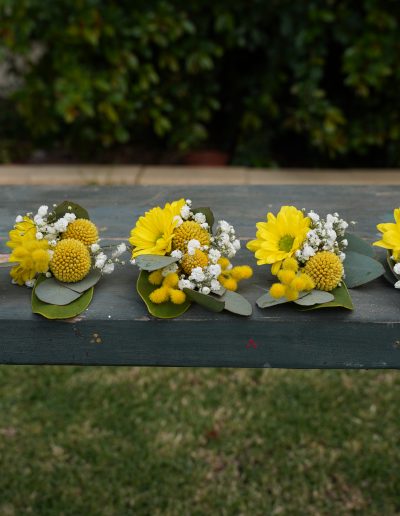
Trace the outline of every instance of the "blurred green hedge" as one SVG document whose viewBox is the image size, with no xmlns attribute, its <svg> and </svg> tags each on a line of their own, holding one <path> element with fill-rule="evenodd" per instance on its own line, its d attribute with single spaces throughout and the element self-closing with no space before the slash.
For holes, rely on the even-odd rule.
<svg viewBox="0 0 400 516">
<path fill-rule="evenodd" d="M 223 0 L 138 0 L 134 2 L 127 0 L 0 0 L 0 60 L 13 76 L 16 84 L 10 89 L 0 88 L 0 139 L 18 151 L 23 143 L 30 142 L 41 148 L 61 147 L 94 155 L 100 149 L 141 143 L 185 150 L 211 145 L 230 151 L 234 163 L 260 166 L 279 165 L 313 166 L 350 165 L 400 166 L 400 2 L 396 0 L 310 0 L 303 2 L 284 0 L 244 0 L 235 2 Z"/>
</svg>

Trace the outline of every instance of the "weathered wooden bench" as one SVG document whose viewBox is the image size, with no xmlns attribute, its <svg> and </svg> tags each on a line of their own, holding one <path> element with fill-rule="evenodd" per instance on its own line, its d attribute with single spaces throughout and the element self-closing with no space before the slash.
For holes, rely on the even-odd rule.
<svg viewBox="0 0 400 516">
<path fill-rule="evenodd" d="M 299 313 L 293 306 L 281 306 L 266 310 L 255 308 L 251 318 L 240 318 L 227 313 L 215 314 L 193 305 L 187 313 L 175 320 L 157 320 L 149 316 L 135 289 L 138 269 L 128 264 L 97 285 L 92 304 L 82 316 L 72 321 L 48 321 L 31 313 L 30 291 L 11 285 L 6 268 L 0 269 L 0 364 L 75 364 L 171 366 L 310 368 L 400 368 L 400 294 L 382 278 L 352 292 L 355 312 L 335 309 Z M 357 233 L 370 241 L 376 236 L 376 222 L 388 219 L 394 207 L 399 205 L 400 187 L 386 186 L 276 186 L 150 187 L 28 187 L 2 186 L 0 194 L 0 253 L 6 253 L 7 233 L 17 214 L 32 210 L 44 203 L 58 202 L 68 198 L 85 206 L 100 229 L 103 238 L 120 240 L 127 237 L 138 216 L 151 207 L 179 197 L 189 197 L 198 205 L 212 207 L 217 218 L 224 218 L 235 225 L 243 243 L 254 235 L 256 221 L 261 220 L 268 210 L 277 211 L 282 204 L 291 204 L 323 213 L 337 211 L 348 220 L 358 220 Z M 243 246 L 238 255 L 238 262 L 254 264 L 255 275 L 241 291 L 253 304 L 267 286 L 267 267 L 257 267 L 252 256 Z"/>
</svg>

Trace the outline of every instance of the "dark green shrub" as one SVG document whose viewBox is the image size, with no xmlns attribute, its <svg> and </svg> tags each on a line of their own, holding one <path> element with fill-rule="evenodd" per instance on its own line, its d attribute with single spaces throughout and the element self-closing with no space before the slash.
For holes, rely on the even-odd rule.
<svg viewBox="0 0 400 516">
<path fill-rule="evenodd" d="M 400 40 L 399 36 L 400 4 L 395 0 L 366 0 L 360 3 L 342 0 L 310 0 L 306 2 L 251 0 L 245 2 L 156 0 L 121 1 L 103 0 L 0 0 L 0 50 L 3 61 L 17 79 L 16 91 L 1 95 L 15 111 L 24 140 L 42 147 L 59 146 L 92 153 L 102 147 L 142 143 L 186 150 L 196 147 L 207 140 L 232 152 L 235 162 L 253 165 L 400 165 Z M 6 129 L 13 124 L 2 121 L 0 139 L 16 138 Z"/>
</svg>

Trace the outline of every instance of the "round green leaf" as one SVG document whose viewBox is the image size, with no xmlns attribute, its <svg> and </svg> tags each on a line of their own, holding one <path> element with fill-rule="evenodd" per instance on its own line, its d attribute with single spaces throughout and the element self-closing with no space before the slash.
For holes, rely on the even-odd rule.
<svg viewBox="0 0 400 516">
<path fill-rule="evenodd" d="M 373 247 L 367 242 L 354 234 L 350 233 L 346 233 L 344 237 L 348 242 L 348 245 L 345 252 L 354 252 L 374 258 L 375 255 Z"/>
<path fill-rule="evenodd" d="M 313 306 L 311 305 L 326 303 L 334 300 L 334 295 L 329 292 L 322 291 L 318 290 L 313 290 L 309 293 L 293 302 L 301 306 Z"/>
<path fill-rule="evenodd" d="M 250 316 L 252 313 L 252 306 L 247 299 L 246 300 L 243 296 L 236 292 L 226 290 L 220 299 L 225 302 L 225 310 L 229 311 L 236 314 L 246 316 Z"/>
<path fill-rule="evenodd" d="M 68 289 L 77 293 L 82 293 L 92 287 L 95 286 L 100 279 L 102 275 L 100 269 L 92 269 L 88 275 L 82 280 L 78 282 L 73 283 L 57 282 L 64 287 L 68 288 Z"/>
<path fill-rule="evenodd" d="M 352 251 L 346 252 L 346 257 L 343 265 L 344 265 L 346 284 L 349 288 L 354 288 L 367 283 L 383 275 L 385 271 L 381 263 L 371 257 Z"/>
<path fill-rule="evenodd" d="M 42 301 L 37 297 L 36 292 L 37 288 L 45 278 L 41 275 L 37 281 L 32 293 L 32 312 L 43 316 L 48 319 L 66 319 L 75 317 L 84 311 L 89 305 L 92 299 L 94 290 L 95 289 L 91 288 L 79 296 L 79 298 L 69 304 L 62 306 L 55 305 L 46 303 Z"/>
<path fill-rule="evenodd" d="M 189 299 L 193 301 L 207 309 L 214 312 L 221 312 L 225 307 L 225 302 L 221 300 L 223 296 L 219 299 L 216 298 L 210 295 L 203 294 L 197 291 L 185 288 L 184 291 Z"/>
<path fill-rule="evenodd" d="M 85 219 L 90 219 L 89 215 L 86 209 L 75 203 L 70 201 L 64 201 L 56 207 L 53 211 L 50 217 L 51 222 L 55 221 L 63 217 L 67 213 L 72 213 L 76 215 L 76 218 Z"/>
<path fill-rule="evenodd" d="M 142 270 L 151 272 L 168 266 L 178 261 L 179 258 L 168 256 L 152 255 L 146 254 L 148 255 L 140 255 L 135 258 L 135 262 L 138 267 Z"/>
<path fill-rule="evenodd" d="M 342 282 L 341 286 L 335 288 L 331 293 L 334 297 L 333 300 L 322 304 L 318 304 L 311 306 L 305 307 L 307 306 L 300 307 L 299 305 L 299 310 L 312 310 L 322 308 L 328 308 L 339 307 L 348 309 L 353 311 L 353 304 L 347 288 L 344 282 Z"/>
<path fill-rule="evenodd" d="M 150 314 L 159 318 L 174 318 L 183 314 L 190 307 L 191 303 L 188 299 L 182 304 L 178 305 L 169 301 L 165 303 L 156 304 L 151 301 L 149 297 L 151 292 L 157 288 L 148 281 L 149 272 L 145 271 L 140 271 L 137 282 L 137 291 L 145 303 Z"/>
<path fill-rule="evenodd" d="M 267 292 L 268 293 L 263 294 L 261 297 L 256 300 L 256 303 L 259 308 L 267 308 L 275 306 L 280 304 L 284 304 L 290 302 L 284 297 L 278 299 L 274 298 Z M 307 295 L 309 293 L 307 292 L 300 292 L 299 295 L 299 299 Z"/>
<path fill-rule="evenodd" d="M 35 290 L 35 294 L 39 300 L 45 303 L 62 306 L 62 305 L 66 305 L 79 298 L 81 294 L 70 289 L 65 287 L 59 283 L 53 278 L 47 278 L 42 281 L 36 285 Z"/>
</svg>

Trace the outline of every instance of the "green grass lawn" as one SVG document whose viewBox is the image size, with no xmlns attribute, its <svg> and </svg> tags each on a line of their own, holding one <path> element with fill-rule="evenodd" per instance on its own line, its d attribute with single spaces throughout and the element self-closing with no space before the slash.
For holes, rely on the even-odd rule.
<svg viewBox="0 0 400 516">
<path fill-rule="evenodd" d="M 339 515 L 343 514 L 400 515 L 400 405 L 399 400 L 400 374 L 395 372 L 287 371 L 136 368 L 10 367 L 1 366 L 0 371 L 0 515 L 180 515 Z"/>
</svg>

